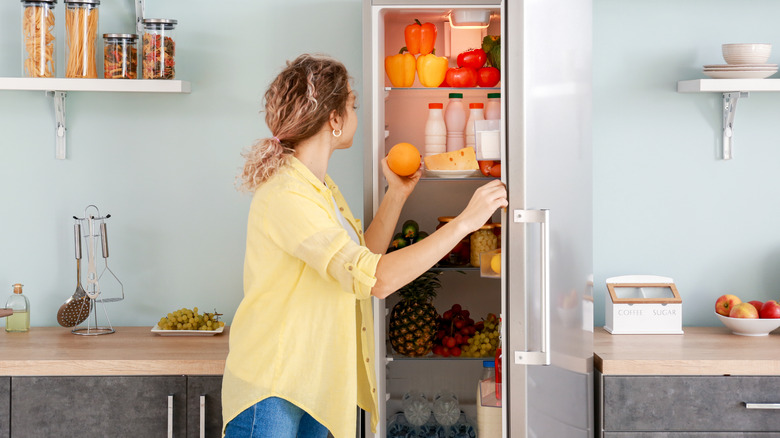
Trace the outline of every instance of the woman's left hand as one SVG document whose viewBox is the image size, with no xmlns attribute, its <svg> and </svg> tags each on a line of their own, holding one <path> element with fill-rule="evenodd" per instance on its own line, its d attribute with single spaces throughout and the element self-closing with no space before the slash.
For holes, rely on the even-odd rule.
<svg viewBox="0 0 780 438">
<path fill-rule="evenodd" d="M 383 173 L 388 183 L 388 193 L 392 190 L 397 192 L 406 198 L 411 194 L 422 175 L 422 166 L 413 174 L 409 176 L 400 176 L 394 173 L 389 167 L 387 163 L 387 159 L 386 157 L 381 160 L 381 162 Z"/>
</svg>

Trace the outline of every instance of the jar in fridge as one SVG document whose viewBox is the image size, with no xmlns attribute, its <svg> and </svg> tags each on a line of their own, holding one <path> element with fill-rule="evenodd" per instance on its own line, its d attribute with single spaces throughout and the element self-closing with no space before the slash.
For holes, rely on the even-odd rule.
<svg viewBox="0 0 780 438">
<path fill-rule="evenodd" d="M 469 236 L 466 236 L 447 254 L 442 258 L 441 263 L 451 265 L 469 265 L 470 243 Z M 439 229 L 454 219 L 454 216 L 446 216 L 438 218 L 439 223 L 435 229 Z"/>
<path fill-rule="evenodd" d="M 142 46 L 142 55 L 143 59 L 142 63 L 143 79 L 175 79 L 175 38 L 174 31 L 177 24 L 177 20 L 151 18 L 143 20 L 144 32 Z"/>
<path fill-rule="evenodd" d="M 22 36 L 21 40 L 22 44 L 21 56 L 22 62 L 22 77 L 55 77 L 55 17 L 54 10 L 57 0 L 41 0 L 35 1 L 21 0 L 22 9 L 21 24 Z"/>
<path fill-rule="evenodd" d="M 137 79 L 138 62 L 137 41 L 138 36 L 135 34 L 103 34 L 104 44 L 104 78 L 109 79 Z"/>
<path fill-rule="evenodd" d="M 498 248 L 498 237 L 494 231 L 497 224 L 489 223 L 484 225 L 479 229 L 470 234 L 470 264 L 476 267 L 480 267 L 480 254 L 489 251 L 494 250 Z"/>
<path fill-rule="evenodd" d="M 100 0 L 65 0 L 65 19 L 67 54 L 66 71 L 66 78 L 97 78 L 97 41 L 99 21 L 98 9 L 100 4 Z"/>
</svg>

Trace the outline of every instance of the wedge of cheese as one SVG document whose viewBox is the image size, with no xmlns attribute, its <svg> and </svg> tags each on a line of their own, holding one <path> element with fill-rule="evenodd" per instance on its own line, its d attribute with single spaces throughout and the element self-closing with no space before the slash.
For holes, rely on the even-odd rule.
<svg viewBox="0 0 780 438">
<path fill-rule="evenodd" d="M 476 157 L 475 150 L 470 146 L 465 148 L 440 154 L 426 156 L 424 160 L 426 168 L 430 170 L 477 170 L 479 167 Z"/>
</svg>

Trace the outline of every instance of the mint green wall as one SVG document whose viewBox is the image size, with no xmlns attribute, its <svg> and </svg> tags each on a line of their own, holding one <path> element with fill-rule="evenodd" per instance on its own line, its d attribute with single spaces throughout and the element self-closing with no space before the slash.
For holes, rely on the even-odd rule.
<svg viewBox="0 0 780 438">
<path fill-rule="evenodd" d="M 109 265 L 125 284 L 126 300 L 107 308 L 114 325 L 152 325 L 164 313 L 182 307 L 218 308 L 230 320 L 240 298 L 248 196 L 235 191 L 233 181 L 242 163 L 241 149 L 269 133 L 259 113 L 263 91 L 286 60 L 304 52 L 326 52 L 344 61 L 361 89 L 362 44 L 361 1 L 289 0 L 271 3 L 229 0 L 215 3 L 147 0 L 147 17 L 178 18 L 177 77 L 192 82 L 192 95 L 165 95 L 71 92 L 67 99 L 68 160 L 55 160 L 52 104 L 42 92 L 0 91 L 0 296 L 11 293 L 11 283 L 22 282 L 32 302 L 32 325 L 54 326 L 57 309 L 75 288 L 71 217 L 92 203 L 113 216 L 108 222 L 111 251 Z M 738 105 L 734 161 L 718 161 L 721 122 L 719 94 L 677 94 L 676 80 L 701 78 L 700 65 L 721 63 L 721 42 L 772 42 L 778 47 L 769 62 L 780 62 L 780 33 L 773 19 L 780 15 L 780 4 L 772 0 L 654 0 L 594 0 L 594 265 L 596 325 L 604 324 L 604 280 L 611 276 L 645 273 L 674 277 L 682 296 L 685 325 L 716 325 L 711 305 L 719 294 L 730 292 L 748 299 L 780 299 L 780 233 L 776 232 L 780 186 L 775 175 L 780 158 L 780 94 L 754 93 Z M 335 154 L 329 173 L 339 182 L 356 214 L 362 213 L 362 146 L 359 135 L 353 149 Z M 0 76 L 18 76 L 20 63 L 19 2 L 1 2 L 0 7 Z M 101 4 L 101 32 L 133 32 L 133 1 L 111 0 Z M 58 37 L 63 37 L 63 3 L 58 3 Z"/>
<path fill-rule="evenodd" d="M 721 43 L 768 42 L 776 46 L 769 63 L 780 63 L 780 29 L 776 24 L 780 3 L 770 0 L 656 0 L 652 1 L 594 0 L 594 100 L 593 104 L 595 324 L 604 325 L 605 278 L 629 274 L 652 274 L 673 277 L 683 300 L 683 323 L 687 325 L 720 325 L 713 313 L 715 299 L 723 293 L 733 293 L 745 300 L 780 299 L 780 201 L 780 183 L 777 172 L 780 154 L 780 93 L 755 93 L 739 102 L 736 115 L 734 160 L 720 161 L 721 97 L 719 93 L 686 94 L 676 93 L 677 80 L 704 78 L 702 64 L 722 64 Z"/>
<path fill-rule="evenodd" d="M 113 217 L 107 221 L 110 247 L 109 265 L 125 285 L 126 301 L 107 305 L 113 325 L 153 325 L 163 314 L 182 307 L 220 310 L 230 322 L 242 294 L 242 271 L 247 213 L 250 197 L 234 189 L 234 179 L 242 165 L 241 151 L 256 139 L 270 135 L 260 113 L 262 93 L 287 60 L 305 52 L 325 52 L 343 61 L 361 88 L 361 1 L 317 1 L 313 0 L 196 2 L 177 0 L 146 0 L 146 17 L 177 18 L 177 78 L 192 82 L 192 94 L 179 95 L 73 92 L 67 96 L 68 160 L 54 159 L 54 118 L 51 100 L 42 92 L 0 91 L 0 295 L 3 305 L 13 283 L 22 282 L 31 301 L 33 326 L 56 326 L 56 310 L 75 291 L 75 266 L 72 228 L 74 215 L 82 216 L 85 206 L 94 204 Z M 0 1 L 0 76 L 20 76 L 20 2 Z M 329 170 L 358 215 L 362 212 L 362 145 L 357 142 L 351 150 L 336 152 Z M 100 5 L 101 33 L 134 32 L 134 1 L 110 0 Z M 64 40 L 64 10 L 62 0 L 57 4 L 57 37 Z"/>
</svg>

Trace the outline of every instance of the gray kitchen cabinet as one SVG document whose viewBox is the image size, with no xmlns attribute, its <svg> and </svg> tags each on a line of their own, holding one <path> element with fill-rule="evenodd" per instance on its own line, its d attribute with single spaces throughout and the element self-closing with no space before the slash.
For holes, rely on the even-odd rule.
<svg viewBox="0 0 780 438">
<path fill-rule="evenodd" d="M 10 436 L 10 377 L 4 376 L 0 378 L 0 437 L 4 438 Z"/>
<path fill-rule="evenodd" d="M 221 437 L 222 427 L 221 395 L 222 376 L 187 376 L 187 438 L 204 438 Z"/>
<path fill-rule="evenodd" d="M 753 437 L 757 438 L 780 437 L 780 376 L 714 376 L 692 375 L 681 376 L 645 375 L 603 375 L 596 373 L 597 420 L 600 424 L 601 437 L 610 438 L 677 438 L 700 437 Z"/>
<path fill-rule="evenodd" d="M 115 437 L 144 436 L 185 438 L 187 376 L 15 376 L 10 379 L 11 393 L 10 399 L 11 411 L 10 429 L 13 438 L 56 436 L 60 438 Z"/>
</svg>

